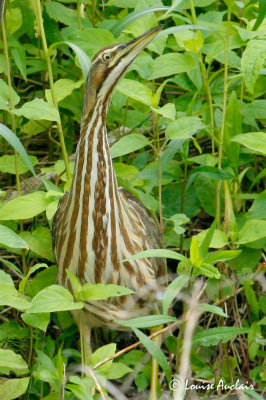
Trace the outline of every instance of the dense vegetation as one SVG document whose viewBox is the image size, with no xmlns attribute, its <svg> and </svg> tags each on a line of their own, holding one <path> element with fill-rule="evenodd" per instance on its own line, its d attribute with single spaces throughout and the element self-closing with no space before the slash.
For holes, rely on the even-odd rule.
<svg viewBox="0 0 266 400">
<path fill-rule="evenodd" d="M 266 139 L 262 130 L 266 115 L 266 102 L 263 98 L 266 88 L 263 66 L 265 51 L 264 1 L 171 0 L 81 0 L 73 1 L 9 0 L 6 4 L 1 24 L 0 61 L 0 177 L 0 263 L 0 398 L 5 400 L 18 398 L 34 400 L 112 398 L 137 398 L 138 393 L 149 387 L 152 354 L 159 362 L 159 391 L 182 400 L 182 378 L 196 385 L 222 381 L 227 384 L 244 383 L 243 389 L 218 387 L 196 389 L 194 396 L 237 394 L 240 399 L 263 399 L 266 377 L 263 331 L 266 306 L 263 294 L 263 277 L 266 224 L 266 202 L 264 157 L 266 153 Z M 92 56 L 104 46 L 129 40 L 160 23 L 165 23 L 164 30 L 138 57 L 114 93 L 107 120 L 112 156 L 119 183 L 140 199 L 151 212 L 157 214 L 164 237 L 165 249 L 158 252 L 168 259 L 169 285 L 163 295 L 161 314 L 128 321 L 134 333 L 126 335 L 100 328 L 93 335 L 94 354 L 91 359 L 91 368 L 87 376 L 81 375 L 79 333 L 69 311 L 82 308 L 85 298 L 97 299 L 118 294 L 98 286 L 88 290 L 76 283 L 76 296 L 56 285 L 57 270 L 52 249 L 50 227 L 59 200 L 70 185 L 74 162 L 73 156 L 79 135 L 84 83 Z M 161 351 L 149 337 L 149 327 L 165 328 Z M 96 364 L 139 340 L 141 345 L 95 368 Z M 179 373 L 181 386 L 176 381 L 169 387 L 169 383 Z"/>
</svg>

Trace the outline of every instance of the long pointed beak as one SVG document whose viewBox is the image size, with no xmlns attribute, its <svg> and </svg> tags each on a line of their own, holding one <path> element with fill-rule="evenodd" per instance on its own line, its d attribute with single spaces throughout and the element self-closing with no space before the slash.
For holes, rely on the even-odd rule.
<svg viewBox="0 0 266 400">
<path fill-rule="evenodd" d="M 165 25 L 161 24 L 147 31 L 141 35 L 134 39 L 126 43 L 121 44 L 121 47 L 119 53 L 119 58 L 128 58 L 132 60 L 133 61 L 136 56 L 148 45 L 163 28 L 164 26 Z"/>
</svg>

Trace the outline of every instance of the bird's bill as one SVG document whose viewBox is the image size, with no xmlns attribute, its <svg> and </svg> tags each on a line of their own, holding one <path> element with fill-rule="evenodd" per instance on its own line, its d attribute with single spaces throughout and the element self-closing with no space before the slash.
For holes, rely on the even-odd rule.
<svg viewBox="0 0 266 400">
<path fill-rule="evenodd" d="M 156 36 L 163 28 L 164 24 L 161 24 L 147 31 L 138 37 L 122 45 L 121 46 L 121 51 L 120 56 L 123 57 L 135 58 Z"/>
</svg>

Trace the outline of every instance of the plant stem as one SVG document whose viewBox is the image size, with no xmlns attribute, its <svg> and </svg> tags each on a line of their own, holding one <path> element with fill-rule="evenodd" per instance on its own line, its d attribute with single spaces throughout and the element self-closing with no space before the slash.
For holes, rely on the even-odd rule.
<svg viewBox="0 0 266 400">
<path fill-rule="evenodd" d="M 78 29 L 81 30 L 82 28 L 81 12 L 81 7 L 80 0 L 77 0 L 77 7 L 78 23 Z"/>
<path fill-rule="evenodd" d="M 39 27 L 44 52 L 47 65 L 49 82 L 53 103 L 55 107 L 59 112 L 58 105 L 55 92 L 53 77 L 51 62 L 50 57 L 48 51 L 47 43 L 44 28 L 42 14 L 41 4 L 40 0 L 36 0 L 36 15 Z M 71 176 L 68 159 L 68 155 L 66 149 L 64 138 L 63 130 L 60 116 L 59 122 L 57 122 L 57 126 L 62 153 L 66 171 L 67 179 L 70 180 Z"/>
<path fill-rule="evenodd" d="M 12 112 L 14 109 L 14 105 L 12 87 L 11 76 L 11 72 L 9 59 L 8 46 L 6 34 L 5 21 L 5 15 L 3 15 L 1 23 L 3 42 L 4 52 L 6 64 L 7 72 L 7 76 L 9 92 L 9 110 L 11 121 L 11 125 L 13 133 L 16 134 L 16 123 L 15 116 Z M 19 173 L 18 155 L 16 151 L 14 151 L 15 159 L 16 182 L 17 194 L 19 196 L 21 196 L 21 187 Z M 24 276 L 27 272 L 27 267 L 25 254 L 25 250 L 22 250 L 22 267 Z M 23 232 L 24 228 L 23 229 L 23 224 L 21 221 L 20 226 L 20 232 Z"/>
<path fill-rule="evenodd" d="M 226 119 L 227 99 L 228 83 L 227 85 L 228 73 L 228 57 L 229 43 L 230 27 L 231 9 L 229 5 L 228 12 L 227 25 L 226 36 L 224 46 L 225 55 L 224 74 L 224 81 L 223 102 L 223 106 L 222 121 L 221 128 L 219 132 L 219 137 L 218 160 L 218 169 L 221 169 L 222 162 L 223 150 L 224 135 Z M 217 228 L 220 229 L 221 225 L 221 181 L 217 181 L 216 198 L 216 212 Z"/>
<path fill-rule="evenodd" d="M 162 204 L 162 176 L 161 155 L 160 140 L 159 133 L 158 114 L 154 112 L 153 113 L 153 131 L 156 150 L 158 163 L 158 191 L 159 211 L 159 216 L 160 230 L 162 234 L 164 229 L 163 225 Z"/>
<path fill-rule="evenodd" d="M 207 96 L 207 99 L 209 107 L 211 126 L 211 131 L 212 151 L 213 156 L 215 152 L 214 140 L 215 141 L 214 137 L 215 133 L 214 115 L 212 98 L 208 76 L 203 60 L 202 51 L 198 51 L 198 56 L 201 72 L 203 83 L 204 84 Z M 190 5 L 192 22 L 196 25 L 197 23 L 197 19 L 193 0 L 190 0 Z"/>
</svg>

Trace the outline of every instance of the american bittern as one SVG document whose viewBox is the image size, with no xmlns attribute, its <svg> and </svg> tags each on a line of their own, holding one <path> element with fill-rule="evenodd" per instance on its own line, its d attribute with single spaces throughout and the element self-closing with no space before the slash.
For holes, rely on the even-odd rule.
<svg viewBox="0 0 266 400">
<path fill-rule="evenodd" d="M 81 283 L 92 283 L 115 284 L 127 287 L 134 291 L 135 295 L 112 298 L 105 301 L 87 301 L 84 309 L 79 316 L 73 314 L 80 328 L 82 339 L 90 343 L 90 328 L 98 326 L 106 326 L 112 329 L 124 330 L 115 320 L 127 320 L 134 317 L 149 314 L 156 303 L 156 293 L 158 289 L 158 279 L 164 271 L 164 260 L 156 258 L 134 260 L 121 263 L 122 260 L 143 250 L 161 247 L 161 234 L 158 226 L 144 206 L 132 195 L 124 189 L 119 187 L 113 167 L 107 138 L 106 117 L 113 90 L 118 82 L 124 75 L 135 58 L 157 34 L 163 28 L 161 24 L 128 43 L 117 44 L 104 48 L 96 54 L 92 62 L 86 84 L 80 137 L 76 153 L 76 165 L 71 187 L 61 200 L 53 222 L 53 231 L 54 249 L 59 269 L 58 282 L 72 291 L 71 285 L 66 273 L 66 268 L 79 278 Z"/>
</svg>

